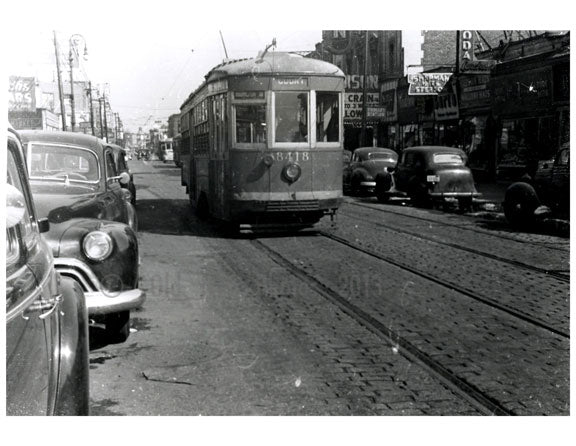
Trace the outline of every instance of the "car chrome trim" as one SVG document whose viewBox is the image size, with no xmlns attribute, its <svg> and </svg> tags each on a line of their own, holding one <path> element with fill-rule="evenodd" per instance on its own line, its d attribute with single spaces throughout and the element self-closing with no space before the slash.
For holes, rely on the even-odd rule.
<svg viewBox="0 0 576 446">
<path fill-rule="evenodd" d="M 89 314 L 104 314 L 121 311 L 128 310 L 139 307 L 145 300 L 146 294 L 139 288 L 122 291 L 105 290 L 101 283 L 92 270 L 83 262 L 77 259 L 71 258 L 55 258 L 55 265 L 56 269 L 62 276 L 71 278 L 77 281 L 83 289 L 86 299 L 86 304 Z"/>
<path fill-rule="evenodd" d="M 16 305 L 11 309 L 7 311 L 6 316 L 6 322 L 10 322 L 17 317 L 17 315 L 21 313 L 29 307 L 33 301 L 37 299 L 42 293 L 47 283 L 51 278 L 52 274 L 47 274 L 42 280 L 36 287 L 34 291 L 21 302 Z M 16 276 L 22 275 L 22 270 L 28 268 L 28 266 L 24 265 L 14 273 L 7 280 L 7 282 Z M 52 271 L 54 268 L 54 263 L 51 263 L 47 269 L 48 271 Z"/>
<path fill-rule="evenodd" d="M 85 293 L 87 307 L 89 315 L 99 315 L 134 309 L 140 307 L 144 302 L 146 297 L 146 293 L 138 288 L 120 292 L 111 292 L 107 293 L 103 292 L 91 292 Z"/>
<path fill-rule="evenodd" d="M 362 181 L 364 182 L 360 182 L 360 186 L 367 187 L 374 187 L 376 186 L 376 182 L 374 181 Z"/>
</svg>

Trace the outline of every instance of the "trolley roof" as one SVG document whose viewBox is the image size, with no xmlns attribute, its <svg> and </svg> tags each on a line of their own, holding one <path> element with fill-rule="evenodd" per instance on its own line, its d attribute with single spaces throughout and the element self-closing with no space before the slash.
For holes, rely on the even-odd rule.
<svg viewBox="0 0 576 446">
<path fill-rule="evenodd" d="M 330 63 L 317 59 L 305 57 L 297 53 L 285 52 L 269 52 L 264 55 L 254 58 L 240 59 L 227 61 L 214 67 L 205 77 L 205 82 L 196 89 L 182 104 L 181 108 L 207 84 L 214 81 L 228 77 L 254 76 L 256 74 L 259 76 L 288 75 L 301 76 L 330 76 L 344 78 L 344 72 L 338 67 Z"/>
</svg>

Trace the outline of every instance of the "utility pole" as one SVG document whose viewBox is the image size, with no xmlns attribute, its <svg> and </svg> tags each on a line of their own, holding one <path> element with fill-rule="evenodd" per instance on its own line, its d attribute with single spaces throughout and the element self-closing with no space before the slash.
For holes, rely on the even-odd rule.
<svg viewBox="0 0 576 446">
<path fill-rule="evenodd" d="M 99 103 L 99 111 L 100 131 L 100 138 L 104 139 L 104 129 L 102 111 L 102 98 L 99 93 L 98 101 Z"/>
<path fill-rule="evenodd" d="M 75 129 L 76 120 L 75 117 L 75 105 L 74 90 L 73 67 L 73 54 L 72 49 L 70 46 L 69 51 L 70 78 L 71 90 L 70 96 L 71 112 L 71 129 L 74 133 Z"/>
<path fill-rule="evenodd" d="M 87 83 L 89 84 L 88 89 L 88 94 L 90 106 L 90 120 L 92 135 L 95 136 L 94 114 L 93 107 L 92 89 L 91 84 L 91 80 Z"/>
<path fill-rule="evenodd" d="M 58 45 L 55 31 L 53 31 L 54 39 L 55 53 L 57 72 L 57 76 L 59 92 L 59 97 L 61 113 L 62 123 L 62 130 L 65 131 L 67 130 L 66 123 L 66 119 L 64 99 L 60 67 Z"/>
<path fill-rule="evenodd" d="M 367 112 L 367 94 L 368 60 L 369 51 L 368 48 L 368 30 L 366 30 L 364 37 L 364 50 L 363 73 L 363 93 L 362 102 L 361 141 L 362 146 L 369 146 L 366 140 Z"/>
<path fill-rule="evenodd" d="M 106 105 L 106 101 L 105 90 L 103 93 L 103 109 L 104 127 L 104 131 L 105 135 L 104 138 L 107 143 L 108 141 L 108 133 L 107 116 Z"/>
</svg>

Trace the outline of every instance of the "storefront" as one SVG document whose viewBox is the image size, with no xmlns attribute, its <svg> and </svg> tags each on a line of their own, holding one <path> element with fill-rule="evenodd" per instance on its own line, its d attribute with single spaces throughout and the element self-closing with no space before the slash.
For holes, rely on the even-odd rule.
<svg viewBox="0 0 576 446">
<path fill-rule="evenodd" d="M 494 123 L 492 116 L 490 88 L 489 89 L 490 75 L 487 71 L 486 73 L 463 73 L 458 78 L 459 86 L 460 138 L 462 147 L 468 155 L 468 164 L 477 179 L 492 179 L 496 171 L 495 146 Z"/>
<path fill-rule="evenodd" d="M 378 87 L 378 75 L 368 75 L 367 80 L 366 115 L 366 141 L 362 141 L 362 129 L 364 100 L 363 89 L 364 76 L 360 75 L 346 75 L 346 87 L 344 97 L 344 146 L 346 150 L 353 150 L 364 145 L 374 145 L 378 138 L 378 131 L 382 122 L 384 114 L 384 108 L 381 106 Z"/>
<path fill-rule="evenodd" d="M 377 146 L 390 148 L 398 151 L 399 142 L 398 131 L 398 112 L 396 92 L 398 84 L 398 79 L 394 79 L 382 83 L 380 90 L 380 99 L 383 110 L 383 116 L 378 133 Z"/>
<path fill-rule="evenodd" d="M 454 147 L 460 146 L 459 121 L 459 110 L 456 86 L 455 78 L 452 77 L 446 84 L 444 88 L 439 92 L 434 101 L 435 132 L 434 144 L 445 146 Z"/>
<path fill-rule="evenodd" d="M 525 174 L 534 174 L 538 161 L 551 159 L 559 147 L 569 139 L 569 48 L 566 53 L 548 54 L 533 56 L 502 63 L 494 68 L 490 84 L 491 100 L 493 113 L 496 120 L 496 170 L 497 178 L 508 179 L 516 179 Z"/>
</svg>

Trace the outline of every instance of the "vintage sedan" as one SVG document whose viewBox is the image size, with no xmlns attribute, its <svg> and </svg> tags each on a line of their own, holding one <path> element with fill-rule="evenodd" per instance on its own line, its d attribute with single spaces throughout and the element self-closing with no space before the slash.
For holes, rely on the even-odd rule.
<svg viewBox="0 0 576 446">
<path fill-rule="evenodd" d="M 108 144 L 106 145 L 112 149 L 116 166 L 117 173 L 120 174 L 124 172 L 128 173 L 130 179 L 127 184 L 121 183 L 121 187 L 128 190 L 130 193 L 129 199 L 131 204 L 134 206 L 136 205 L 136 188 L 134 182 L 133 175 L 130 170 L 127 163 L 128 156 L 126 150 L 120 146 L 113 144 Z"/>
<path fill-rule="evenodd" d="M 40 216 L 48 218 L 51 228 L 45 235 L 54 255 L 56 268 L 64 276 L 74 278 L 84 289 L 90 319 L 103 325 L 108 342 L 122 342 L 129 337 L 130 310 L 140 307 L 145 299 L 145 293 L 138 288 L 139 259 L 135 212 L 126 189 L 121 188 L 120 183 L 128 184 L 129 176 L 127 172 L 117 173 L 113 150 L 102 141 L 89 135 L 67 132 L 22 131 L 21 135 L 26 146 L 32 192 Z"/>
<path fill-rule="evenodd" d="M 385 202 L 392 196 L 408 197 L 417 205 L 427 206 L 436 201 L 457 200 L 460 209 L 467 210 L 471 208 L 474 198 L 479 197 L 480 193 L 476 189 L 471 170 L 466 166 L 467 156 L 461 149 L 441 146 L 417 146 L 404 149 L 396 168 L 388 168 L 386 172 L 380 173 L 376 180 L 376 196 L 380 202 Z"/>
<path fill-rule="evenodd" d="M 6 193 L 6 394 L 6 415 L 89 415 L 89 362 L 88 317 L 84 293 L 79 285 L 71 279 L 61 277 L 54 267 L 54 259 L 50 248 L 41 235 L 49 229 L 49 221 L 37 217 L 28 182 L 22 146 L 17 133 L 9 128 L 7 142 L 7 175 L 4 189 Z"/>
<path fill-rule="evenodd" d="M 512 184 L 506 190 L 503 206 L 506 219 L 513 226 L 519 228 L 529 227 L 540 218 L 552 216 L 569 220 L 570 196 L 570 144 L 565 144 L 556 154 L 552 160 L 540 160 L 533 176 L 526 175 L 523 180 Z"/>
<path fill-rule="evenodd" d="M 398 159 L 398 155 L 394 150 L 380 147 L 362 147 L 355 149 L 349 162 L 344 164 L 343 175 L 343 188 L 345 193 L 360 194 L 366 195 L 374 193 L 376 182 L 376 177 L 379 173 L 386 172 L 387 168 L 396 166 Z"/>
</svg>

